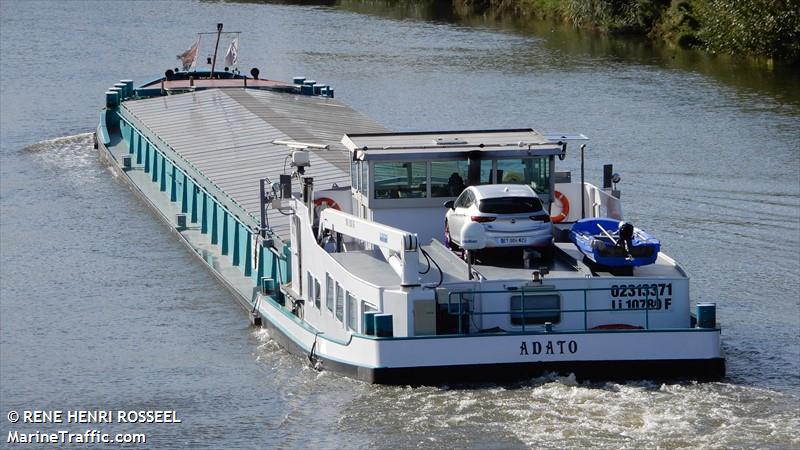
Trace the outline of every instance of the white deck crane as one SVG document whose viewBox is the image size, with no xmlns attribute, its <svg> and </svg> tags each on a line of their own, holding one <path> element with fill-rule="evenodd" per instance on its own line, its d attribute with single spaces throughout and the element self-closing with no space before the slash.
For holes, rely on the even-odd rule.
<svg viewBox="0 0 800 450">
<path fill-rule="evenodd" d="M 379 247 L 386 260 L 401 279 L 401 286 L 408 287 L 420 285 L 418 243 L 417 233 L 412 233 L 386 225 L 365 220 L 344 212 L 331 208 L 325 208 L 320 214 L 319 223 L 320 233 L 329 230 L 336 233 L 340 233 Z"/>
</svg>

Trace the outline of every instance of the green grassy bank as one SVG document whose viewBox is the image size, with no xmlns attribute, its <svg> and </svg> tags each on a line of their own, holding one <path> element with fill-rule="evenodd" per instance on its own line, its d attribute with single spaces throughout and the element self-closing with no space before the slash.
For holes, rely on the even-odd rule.
<svg viewBox="0 0 800 450">
<path fill-rule="evenodd" d="M 594 29 L 602 33 L 643 35 L 686 48 L 698 48 L 712 53 L 742 55 L 765 59 L 769 63 L 800 64 L 800 1 L 796 0 L 445 0 L 435 2 L 440 8 L 444 2 L 452 2 L 453 13 L 459 16 L 484 15 L 498 18 L 510 16 L 543 18 L 568 23 L 578 27 Z"/>
</svg>

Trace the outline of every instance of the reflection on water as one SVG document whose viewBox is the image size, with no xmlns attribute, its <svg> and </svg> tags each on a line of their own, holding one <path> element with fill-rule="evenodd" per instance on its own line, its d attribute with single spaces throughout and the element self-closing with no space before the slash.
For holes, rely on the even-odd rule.
<svg viewBox="0 0 800 450">
<path fill-rule="evenodd" d="M 467 16 L 454 14 L 448 2 L 422 1 L 401 2 L 382 0 L 339 0 L 335 1 L 301 1 L 265 2 L 303 5 L 312 4 L 399 20 L 415 20 L 450 24 L 471 28 L 493 29 L 536 38 L 539 45 L 529 47 L 531 52 L 514 61 L 521 64 L 508 66 L 509 61 L 503 58 L 503 48 L 495 48 L 488 52 L 479 53 L 481 60 L 473 62 L 475 67 L 491 68 L 494 60 L 505 69 L 520 70 L 594 70 L 598 64 L 639 64 L 654 65 L 664 69 L 674 69 L 699 73 L 756 96 L 769 96 L 779 104 L 793 105 L 795 113 L 800 106 L 800 72 L 796 67 L 770 66 L 758 61 L 724 55 L 712 55 L 699 51 L 687 50 L 638 37 L 603 35 L 595 32 L 576 29 L 569 25 L 528 18 L 492 17 L 480 15 Z M 542 50 L 552 53 L 549 58 L 542 58 Z M 467 59 L 477 55 L 464 54 L 462 58 Z M 753 108 L 759 108 L 757 100 Z"/>
</svg>

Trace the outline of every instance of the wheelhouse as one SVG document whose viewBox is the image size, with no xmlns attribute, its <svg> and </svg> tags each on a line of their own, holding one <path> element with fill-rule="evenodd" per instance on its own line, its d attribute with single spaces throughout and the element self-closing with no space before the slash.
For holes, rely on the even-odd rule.
<svg viewBox="0 0 800 450">
<path fill-rule="evenodd" d="M 419 236 L 424 240 L 441 235 L 441 207 L 445 201 L 456 199 L 467 186 L 489 184 L 525 184 L 534 189 L 547 210 L 553 199 L 555 172 L 555 157 L 565 154 L 567 139 L 586 139 L 582 136 L 546 136 L 530 128 L 524 129 L 467 131 L 451 132 L 346 134 L 341 141 L 350 152 L 354 212 L 360 217 L 375 221 L 404 224 L 403 216 L 419 230 L 419 223 L 431 223 Z"/>
</svg>

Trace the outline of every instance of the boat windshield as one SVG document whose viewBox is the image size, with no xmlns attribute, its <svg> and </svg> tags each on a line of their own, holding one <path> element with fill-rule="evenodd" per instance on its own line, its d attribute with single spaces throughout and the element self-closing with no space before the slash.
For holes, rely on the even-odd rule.
<svg viewBox="0 0 800 450">
<path fill-rule="evenodd" d="M 389 163 L 376 163 L 374 166 L 374 182 L 375 190 L 374 194 L 376 199 L 393 198 L 422 198 L 427 197 L 426 179 L 427 180 L 426 162 L 393 162 Z"/>
<path fill-rule="evenodd" d="M 549 198 L 550 191 L 551 171 L 550 157 L 534 157 L 498 159 L 433 161 L 428 162 L 420 161 L 375 162 L 372 167 L 374 182 L 373 199 L 396 199 L 456 197 L 468 186 L 496 183 L 529 185 L 541 198 Z M 362 161 L 360 174 L 356 162 L 351 169 L 352 184 L 365 195 L 369 196 L 369 165 Z"/>
<path fill-rule="evenodd" d="M 533 157 L 535 158 L 513 159 L 498 159 L 496 165 L 496 175 L 497 183 L 510 184 L 525 184 L 531 187 L 540 197 L 549 198 L 550 174 L 550 162 L 548 157 Z"/>
<path fill-rule="evenodd" d="M 458 160 L 456 161 L 434 161 L 430 163 L 431 171 L 431 193 L 432 197 L 453 197 L 458 196 L 469 184 L 469 160 Z M 478 165 L 480 173 L 477 184 L 491 184 L 491 178 L 492 160 L 478 161 Z"/>
</svg>

